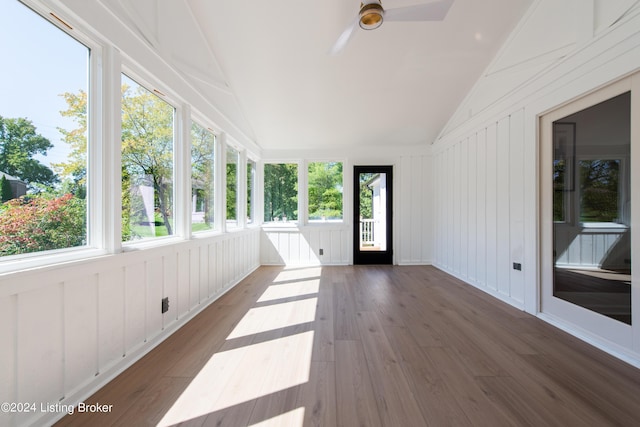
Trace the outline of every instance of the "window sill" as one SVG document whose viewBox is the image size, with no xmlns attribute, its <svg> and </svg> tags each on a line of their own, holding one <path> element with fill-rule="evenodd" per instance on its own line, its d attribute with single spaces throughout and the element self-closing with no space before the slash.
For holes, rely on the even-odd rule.
<svg viewBox="0 0 640 427">
<path fill-rule="evenodd" d="M 109 254 L 106 250 L 93 248 L 81 247 L 79 248 L 73 248 L 57 250 L 52 253 L 45 253 L 43 252 L 20 255 L 16 255 L 15 258 L 4 259 L 0 260 L 0 275 L 5 275 L 38 269 L 42 269 L 72 262 L 83 261 Z"/>
<path fill-rule="evenodd" d="M 580 223 L 580 227 L 581 227 L 586 231 L 594 231 L 594 232 L 603 230 L 612 231 L 625 231 L 630 228 L 626 225 L 618 223 L 606 222 L 594 222 L 592 223 Z"/>
<path fill-rule="evenodd" d="M 176 236 L 167 236 L 163 237 L 143 239 L 135 241 L 123 242 L 122 245 L 122 252 L 129 252 L 148 249 L 170 245 L 185 241 L 182 237 Z"/>
</svg>

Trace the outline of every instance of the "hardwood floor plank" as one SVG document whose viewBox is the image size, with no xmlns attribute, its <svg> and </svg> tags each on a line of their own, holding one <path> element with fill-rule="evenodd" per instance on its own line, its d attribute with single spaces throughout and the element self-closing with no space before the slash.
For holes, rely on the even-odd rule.
<svg viewBox="0 0 640 427">
<path fill-rule="evenodd" d="M 388 341 L 376 312 L 358 312 L 358 323 L 374 392 L 383 425 L 394 426 L 403 426 L 424 425 L 425 421 L 401 368 L 398 356 Z"/>
<path fill-rule="evenodd" d="M 334 293 L 330 270 L 326 273 L 323 273 L 320 283 L 320 287 L 318 292 L 314 328 L 314 337 L 313 360 L 323 362 L 331 362 L 335 361 L 334 348 Z"/>
<path fill-rule="evenodd" d="M 335 347 L 336 355 L 336 382 L 337 414 L 337 425 L 342 427 L 361 426 L 369 426 L 373 427 L 380 426 L 381 422 L 370 377 L 369 370 L 361 341 L 352 341 L 338 340 Z"/>
<path fill-rule="evenodd" d="M 356 317 L 356 307 L 353 286 L 344 279 L 335 281 L 333 285 L 334 289 L 334 338 L 337 340 L 356 340 L 360 338 L 357 326 Z"/>
<path fill-rule="evenodd" d="M 467 417 L 444 382 L 439 370 L 426 355 L 428 349 L 420 347 L 407 329 L 403 327 L 385 327 L 385 333 L 394 349 L 403 349 L 398 352 L 402 369 L 425 419 L 430 426 L 469 426 L 474 425 Z"/>
<path fill-rule="evenodd" d="M 446 385 L 467 417 L 474 425 L 489 426 L 516 426 L 518 421 L 495 409 L 493 404 L 475 382 L 475 377 L 469 374 L 465 367 L 466 362 L 459 358 L 458 353 L 449 348 L 429 348 L 425 350 L 427 356 L 439 371 Z"/>
<path fill-rule="evenodd" d="M 337 404 L 336 395 L 336 385 L 335 362 L 317 362 L 313 361 L 310 367 L 309 381 L 300 385 L 297 403 L 297 408 L 305 408 L 304 415 L 304 426 L 311 426 L 320 427 L 327 426 L 336 426 L 336 415 Z"/>
<path fill-rule="evenodd" d="M 499 411 L 506 413 L 509 418 L 515 421 L 515 425 L 536 427 L 543 426 L 555 426 L 562 427 L 567 425 L 561 420 L 553 410 L 545 411 L 536 410 L 531 398 L 526 391 L 517 381 L 510 377 L 477 377 L 476 381 L 483 392 Z"/>
</svg>

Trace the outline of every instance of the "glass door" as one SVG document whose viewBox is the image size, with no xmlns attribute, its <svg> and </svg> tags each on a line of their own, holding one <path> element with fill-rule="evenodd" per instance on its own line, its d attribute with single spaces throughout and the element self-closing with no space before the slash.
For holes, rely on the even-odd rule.
<svg viewBox="0 0 640 427">
<path fill-rule="evenodd" d="M 634 232 L 632 216 L 633 195 L 638 193 L 637 176 L 637 133 L 631 115 L 634 92 L 632 78 L 628 78 L 544 116 L 541 121 L 542 191 L 541 312 L 575 325 L 582 330 L 624 347 L 633 347 L 633 321 L 638 295 L 633 295 L 633 277 L 638 273 L 633 269 L 632 246 Z"/>
<path fill-rule="evenodd" d="M 392 166 L 354 166 L 354 264 L 392 264 L 393 260 L 392 243 Z"/>
</svg>

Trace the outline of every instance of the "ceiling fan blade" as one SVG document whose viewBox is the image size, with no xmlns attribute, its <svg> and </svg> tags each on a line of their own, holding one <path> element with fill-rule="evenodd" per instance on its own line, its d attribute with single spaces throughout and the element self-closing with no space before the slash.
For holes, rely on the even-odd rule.
<svg viewBox="0 0 640 427">
<path fill-rule="evenodd" d="M 357 27 L 358 20 L 356 19 L 344 30 L 330 50 L 329 53 L 332 55 L 336 55 L 340 53 L 345 47 L 353 36 Z"/>
<path fill-rule="evenodd" d="M 454 0 L 441 0 L 429 3 L 405 7 L 390 9 L 385 9 L 384 21 L 440 21 L 444 19 L 450 8 Z"/>
</svg>

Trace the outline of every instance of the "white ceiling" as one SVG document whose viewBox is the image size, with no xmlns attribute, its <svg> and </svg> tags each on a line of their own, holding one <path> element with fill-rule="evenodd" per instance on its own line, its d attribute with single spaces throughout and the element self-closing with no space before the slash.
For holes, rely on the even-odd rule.
<svg viewBox="0 0 640 427">
<path fill-rule="evenodd" d="M 443 22 L 387 22 L 375 31 L 358 30 L 348 46 L 338 56 L 329 55 L 329 50 L 343 30 L 358 15 L 358 0 L 179 0 L 160 2 L 153 0 L 101 0 L 105 4 L 216 106 L 246 136 L 264 150 L 334 148 L 429 144 L 436 138 L 533 0 L 455 0 Z M 386 9 L 430 2 L 423 0 L 382 0 Z"/>
</svg>

